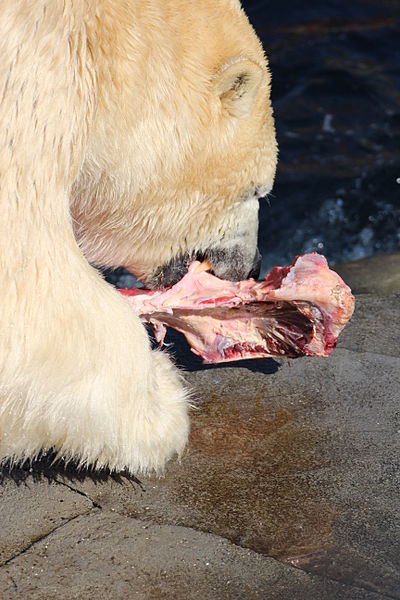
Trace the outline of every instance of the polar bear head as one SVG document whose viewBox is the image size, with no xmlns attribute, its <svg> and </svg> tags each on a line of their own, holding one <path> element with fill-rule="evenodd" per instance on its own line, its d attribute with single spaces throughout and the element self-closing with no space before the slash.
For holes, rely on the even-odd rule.
<svg viewBox="0 0 400 600">
<path fill-rule="evenodd" d="M 260 260 L 257 244 L 259 198 L 271 191 L 275 172 L 277 151 L 270 98 L 270 76 L 261 44 L 237 0 L 188 0 L 155 0 L 151 2 L 110 2 L 100 15 L 101 27 L 93 27 L 91 46 L 96 84 L 93 114 L 89 123 L 86 153 L 79 175 L 73 186 L 71 206 L 76 238 L 91 263 L 107 267 L 125 266 L 151 288 L 173 284 L 183 276 L 191 259 L 208 257 L 216 276 L 236 280 L 258 275 Z"/>
</svg>

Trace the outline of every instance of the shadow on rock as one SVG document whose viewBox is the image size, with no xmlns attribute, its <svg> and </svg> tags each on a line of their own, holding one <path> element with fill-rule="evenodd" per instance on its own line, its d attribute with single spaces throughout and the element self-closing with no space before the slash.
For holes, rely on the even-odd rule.
<svg viewBox="0 0 400 600">
<path fill-rule="evenodd" d="M 279 363 L 271 358 L 263 359 L 240 360 L 226 363 L 214 364 L 203 364 L 201 358 L 193 353 L 185 339 L 184 335 L 171 329 L 168 329 L 164 344 L 177 366 L 188 372 L 211 370 L 244 368 L 254 373 L 271 374 L 277 372 L 280 366 Z M 151 330 L 149 329 L 150 336 L 154 347 L 159 347 L 158 343 L 154 340 Z"/>
<path fill-rule="evenodd" d="M 142 484 L 140 480 L 131 474 L 124 472 L 112 472 L 108 469 L 104 469 L 97 471 L 89 467 L 82 467 L 75 461 L 66 462 L 63 458 L 58 458 L 56 453 L 51 451 L 39 455 L 37 459 L 27 461 L 23 464 L 13 464 L 9 461 L 3 464 L 0 468 L 0 484 L 7 480 L 11 480 L 18 485 L 24 484 L 29 478 L 36 482 L 46 480 L 50 483 L 52 482 L 75 483 L 84 483 L 89 480 L 95 484 L 103 484 L 111 479 L 116 483 L 122 485 L 128 483 L 138 486 L 142 489 Z"/>
</svg>

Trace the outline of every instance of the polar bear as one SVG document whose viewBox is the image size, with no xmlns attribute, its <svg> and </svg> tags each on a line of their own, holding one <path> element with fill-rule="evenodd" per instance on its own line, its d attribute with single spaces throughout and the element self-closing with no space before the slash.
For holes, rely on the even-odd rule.
<svg viewBox="0 0 400 600">
<path fill-rule="evenodd" d="M 150 287 L 166 286 L 181 278 L 192 258 L 207 256 L 217 276 L 237 280 L 258 272 L 259 256 L 257 249 L 258 199 L 270 191 L 274 178 L 277 152 L 270 98 L 270 77 L 262 46 L 237 0 L 2 0 L 0 7 L 0 177 L 1 195 L 0 228 L 0 459 L 18 462 L 37 457 L 40 452 L 55 449 L 58 455 L 85 465 L 135 473 L 162 470 L 166 460 L 184 449 L 188 434 L 188 396 L 179 373 L 165 353 L 152 350 L 144 327 L 123 298 L 104 280 L 97 267 L 127 267 Z"/>
</svg>

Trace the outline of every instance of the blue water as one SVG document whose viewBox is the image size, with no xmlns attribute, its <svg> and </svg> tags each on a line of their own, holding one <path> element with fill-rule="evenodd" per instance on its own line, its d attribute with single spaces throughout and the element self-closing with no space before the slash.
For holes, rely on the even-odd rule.
<svg viewBox="0 0 400 600">
<path fill-rule="evenodd" d="M 263 271 L 274 265 L 287 263 L 297 254 L 315 250 L 325 254 L 331 263 L 353 260 L 380 253 L 400 250 L 400 143 L 400 1 L 375 2 L 364 0 L 343 1 L 297 0 L 247 0 L 243 5 L 262 41 L 268 57 L 272 74 L 272 96 L 280 153 L 276 182 L 269 203 L 262 202 L 260 220 L 260 248 L 263 254 Z"/>
</svg>

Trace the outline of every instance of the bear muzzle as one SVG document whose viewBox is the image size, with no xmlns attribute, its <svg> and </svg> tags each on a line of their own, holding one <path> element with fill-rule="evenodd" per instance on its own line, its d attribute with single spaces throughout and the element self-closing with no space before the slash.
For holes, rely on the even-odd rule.
<svg viewBox="0 0 400 600">
<path fill-rule="evenodd" d="M 257 247 L 252 259 L 247 250 L 247 249 L 240 246 L 235 246 L 229 250 L 222 248 L 218 248 L 209 252 L 207 257 L 211 265 L 214 274 L 221 279 L 233 281 L 239 281 L 245 279 L 252 278 L 257 279 L 260 273 L 261 265 L 261 255 Z"/>
</svg>

